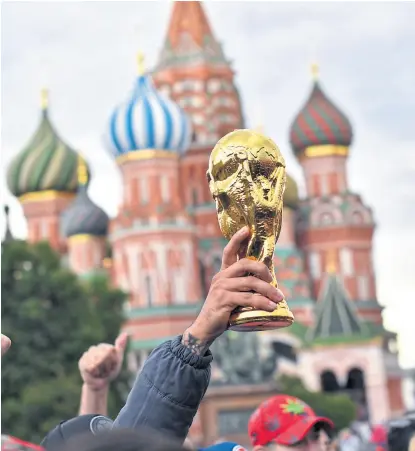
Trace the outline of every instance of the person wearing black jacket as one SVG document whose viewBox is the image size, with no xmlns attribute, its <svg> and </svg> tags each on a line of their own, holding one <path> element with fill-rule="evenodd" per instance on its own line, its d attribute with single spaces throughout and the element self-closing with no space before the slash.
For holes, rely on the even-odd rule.
<svg viewBox="0 0 415 451">
<path fill-rule="evenodd" d="M 262 263 L 246 259 L 238 259 L 239 251 L 249 237 L 249 228 L 244 228 L 234 235 L 224 250 L 221 270 L 213 279 L 208 295 L 196 320 L 183 334 L 162 344 L 151 353 L 137 377 L 126 403 L 113 423 L 109 420 L 99 419 L 104 429 L 114 428 L 139 430 L 143 427 L 149 428 L 179 443 L 183 443 L 210 382 L 212 354 L 209 349 L 210 345 L 227 329 L 231 313 L 238 306 L 251 307 L 271 312 L 283 298 L 281 291 L 271 285 L 272 277 L 267 267 Z M 52 433 L 64 436 L 67 425 L 63 423 L 55 428 L 42 443 L 49 450 L 58 449 L 46 445 Z M 92 418 L 85 422 L 82 416 L 75 420 L 88 425 L 96 424 L 98 420 Z M 98 433 L 97 427 L 87 426 L 94 434 Z M 71 430 L 75 430 L 75 421 L 71 420 Z"/>
</svg>

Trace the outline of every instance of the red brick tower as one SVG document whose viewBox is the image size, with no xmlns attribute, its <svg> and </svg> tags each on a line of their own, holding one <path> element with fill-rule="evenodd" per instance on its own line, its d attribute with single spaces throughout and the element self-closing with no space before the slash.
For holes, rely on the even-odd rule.
<svg viewBox="0 0 415 451">
<path fill-rule="evenodd" d="M 179 170 L 180 156 L 188 147 L 191 131 L 190 123 L 186 115 L 176 103 L 159 92 L 153 84 L 152 78 L 144 72 L 141 59 L 140 70 L 132 95 L 113 111 L 108 130 L 108 144 L 121 171 L 124 189 L 122 204 L 116 217 L 110 224 L 110 240 L 112 244 L 113 266 L 116 284 L 129 293 L 128 318 L 125 329 L 129 331 L 133 340 L 133 347 L 137 350 L 147 351 L 166 339 L 182 332 L 193 320 L 202 300 L 197 259 L 197 245 L 195 228 L 187 212 L 181 195 Z"/>
<path fill-rule="evenodd" d="M 294 179 L 287 173 L 287 179 L 283 202 L 284 207 L 283 214 L 283 219 L 281 231 L 276 247 L 274 255 L 274 266 L 276 269 L 279 287 L 283 292 L 295 317 L 295 322 L 308 326 L 312 324 L 314 320 L 314 302 L 310 290 L 310 281 L 304 263 L 304 256 L 302 250 L 297 246 L 296 237 L 296 221 L 299 203 L 298 187 Z"/>
<path fill-rule="evenodd" d="M 298 227 L 300 243 L 307 255 L 307 264 L 312 279 L 315 298 L 319 295 L 328 252 L 334 252 L 343 284 L 356 306 L 360 316 L 367 320 L 381 324 L 381 308 L 377 302 L 374 270 L 372 262 L 372 239 L 375 225 L 371 209 L 364 204 L 360 196 L 348 188 L 346 165 L 352 140 L 352 130 L 349 120 L 331 101 L 323 91 L 317 79 L 317 70 L 314 66 L 315 79 L 310 97 L 295 119 L 290 132 L 291 145 L 303 169 L 306 182 L 307 198 L 301 202 Z"/>
<path fill-rule="evenodd" d="M 12 160 L 7 173 L 7 181 L 9 189 L 21 202 L 28 225 L 28 240 L 32 242 L 47 240 L 53 247 L 61 252 L 66 252 L 66 239 L 61 232 L 60 218 L 62 213 L 68 206 L 74 198 L 77 188 L 77 153 L 58 136 L 49 118 L 47 90 L 42 90 L 42 114 L 40 124 L 33 137 L 24 149 Z"/>
<path fill-rule="evenodd" d="M 215 208 L 206 179 L 206 174 L 210 152 L 218 139 L 227 133 L 244 125 L 239 94 L 234 82 L 234 72 L 224 54 L 220 44 L 215 37 L 201 3 L 197 1 L 173 2 L 173 9 L 163 48 L 153 75 L 158 88 L 173 99 L 184 109 L 191 119 L 193 128 L 192 139 L 189 150 L 182 157 L 180 165 L 181 196 L 196 225 L 199 239 L 199 258 L 203 289 L 207 290 L 212 276 L 217 271 L 225 241 L 219 229 Z"/>
</svg>

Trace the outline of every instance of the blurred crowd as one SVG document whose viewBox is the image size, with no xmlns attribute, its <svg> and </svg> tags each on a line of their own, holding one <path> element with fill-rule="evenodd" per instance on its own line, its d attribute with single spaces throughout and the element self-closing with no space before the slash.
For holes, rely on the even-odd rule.
<svg viewBox="0 0 415 451">
<path fill-rule="evenodd" d="M 107 401 L 110 382 L 117 378 L 122 367 L 128 336 L 122 332 L 113 345 L 101 343 L 88 349 L 79 360 L 79 369 L 83 383 L 78 417 L 64 420 L 52 429 L 38 446 L 7 435 L 2 435 L 2 450 L 75 451 L 182 451 L 196 448 L 188 437 L 190 427 L 210 382 L 212 356 L 210 345 L 227 330 L 230 315 L 238 305 L 272 311 L 283 298 L 282 293 L 270 284 L 271 275 L 264 263 L 238 258 L 238 254 L 250 232 L 245 228 L 235 234 L 223 252 L 221 271 L 214 277 L 204 305 L 195 322 L 179 336 L 162 344 L 152 352 L 139 372 L 125 405 L 114 421 L 108 417 Z M 338 431 L 330 418 L 318 416 L 311 407 L 296 397 L 278 394 L 259 405 L 250 418 L 247 429 L 253 451 L 282 451 L 287 450 L 310 451 L 415 451 L 415 412 L 408 412 L 401 418 L 382 425 L 374 425 L 366 431 L 353 426 L 346 430 Z M 244 447 L 232 442 L 220 442 L 205 448 L 214 451 L 243 451 Z M 10 339 L 2 335 L 0 353 L 13 352 Z M 257 277 L 243 277 L 248 273 Z"/>
</svg>

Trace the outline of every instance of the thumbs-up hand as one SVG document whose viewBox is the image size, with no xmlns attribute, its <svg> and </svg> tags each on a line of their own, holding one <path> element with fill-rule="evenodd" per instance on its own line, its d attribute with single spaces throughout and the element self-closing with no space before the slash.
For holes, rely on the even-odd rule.
<svg viewBox="0 0 415 451">
<path fill-rule="evenodd" d="M 82 356 L 79 362 L 79 369 L 84 382 L 91 390 L 100 390 L 108 386 L 109 382 L 113 380 L 119 375 L 122 365 L 125 351 L 128 339 L 127 333 L 121 333 L 116 340 L 114 345 L 102 343 L 96 346 L 92 346 Z"/>
</svg>

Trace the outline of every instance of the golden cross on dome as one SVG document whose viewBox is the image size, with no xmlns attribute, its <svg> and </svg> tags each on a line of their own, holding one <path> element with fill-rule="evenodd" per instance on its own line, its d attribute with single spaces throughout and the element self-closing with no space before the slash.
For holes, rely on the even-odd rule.
<svg viewBox="0 0 415 451">
<path fill-rule="evenodd" d="M 49 101 L 49 97 L 48 90 L 45 88 L 44 87 L 41 91 L 41 106 L 42 110 L 47 110 Z"/>
<path fill-rule="evenodd" d="M 145 71 L 145 67 L 144 63 L 145 59 L 144 54 L 142 51 L 138 51 L 136 59 L 137 61 L 138 75 L 144 75 Z"/>
<path fill-rule="evenodd" d="M 78 182 L 79 185 L 86 185 L 88 181 L 88 171 L 87 166 L 85 161 L 81 155 L 79 155 L 78 158 L 78 166 L 77 170 Z"/>
<path fill-rule="evenodd" d="M 319 67 L 317 63 L 313 63 L 311 66 L 311 71 L 313 79 L 316 81 L 318 80 L 319 72 Z"/>
</svg>

